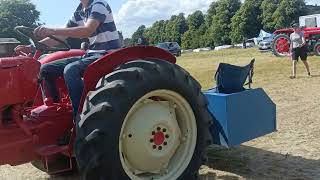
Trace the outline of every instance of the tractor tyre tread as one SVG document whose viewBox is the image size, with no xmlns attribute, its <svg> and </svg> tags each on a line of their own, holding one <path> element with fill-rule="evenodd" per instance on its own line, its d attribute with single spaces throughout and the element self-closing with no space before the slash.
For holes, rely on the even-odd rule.
<svg viewBox="0 0 320 180">
<path fill-rule="evenodd" d="M 285 57 L 282 55 L 276 50 L 275 45 L 276 40 L 282 37 L 284 38 L 288 38 L 286 39 L 290 40 L 289 36 L 285 34 L 278 34 L 274 39 L 272 43 L 271 50 L 272 48 L 272 52 L 275 56 L 280 57 Z"/>
<path fill-rule="evenodd" d="M 314 52 L 316 56 L 320 56 L 320 42 L 319 42 L 315 44 L 314 48 Z"/>
<path fill-rule="evenodd" d="M 75 152 L 78 163 L 79 170 L 82 174 L 84 179 L 128 180 L 129 179 L 122 167 L 119 152 L 119 136 L 122 125 L 127 113 L 137 100 L 149 92 L 158 89 L 168 89 L 179 93 L 188 101 L 193 110 L 197 120 L 197 141 L 196 148 L 191 161 L 186 169 L 179 179 L 183 180 L 187 179 L 193 180 L 197 179 L 199 169 L 206 158 L 206 147 L 211 143 L 211 136 L 209 131 L 209 127 L 213 121 L 211 116 L 207 108 L 208 102 L 202 93 L 200 84 L 186 71 L 177 65 L 161 60 L 136 60 L 119 66 L 115 71 L 100 79 L 105 82 L 97 86 L 96 90 L 89 93 L 85 103 L 90 105 L 90 109 L 84 106 L 84 111 L 81 115 L 81 120 L 76 126 L 77 135 L 75 143 Z"/>
</svg>

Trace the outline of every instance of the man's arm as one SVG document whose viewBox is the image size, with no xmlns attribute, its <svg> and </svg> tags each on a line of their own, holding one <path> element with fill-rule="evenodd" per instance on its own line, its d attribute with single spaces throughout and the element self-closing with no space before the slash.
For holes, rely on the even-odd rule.
<svg viewBox="0 0 320 180">
<path fill-rule="evenodd" d="M 40 42 L 48 46 L 48 47 L 52 47 L 60 45 L 61 43 L 53 39 L 49 38 L 46 38 L 40 41 Z M 63 41 L 67 39 L 67 37 L 61 36 L 54 36 L 57 38 Z"/>
<path fill-rule="evenodd" d="M 302 42 L 301 46 L 302 48 L 305 44 L 306 46 L 306 41 L 303 33 L 302 38 Z"/>
<path fill-rule="evenodd" d="M 293 47 L 292 35 L 291 33 L 289 39 L 290 37 L 290 45 L 289 50 L 289 54 L 291 54 Z"/>
<path fill-rule="evenodd" d="M 85 24 L 84 26 L 73 27 L 67 28 L 61 28 L 53 29 L 44 27 L 40 27 L 36 28 L 34 32 L 37 36 L 42 37 L 47 37 L 51 35 L 63 37 L 80 38 L 87 38 L 91 36 L 96 30 L 99 27 L 100 23 L 100 22 L 94 19 L 89 19 Z M 48 40 L 44 40 L 46 43 L 50 41 Z"/>
</svg>

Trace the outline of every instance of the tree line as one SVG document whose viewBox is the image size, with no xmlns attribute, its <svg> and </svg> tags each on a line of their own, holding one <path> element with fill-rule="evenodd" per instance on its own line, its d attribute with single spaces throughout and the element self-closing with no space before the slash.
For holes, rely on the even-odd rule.
<svg viewBox="0 0 320 180">
<path fill-rule="evenodd" d="M 183 13 L 171 16 L 169 20 L 161 20 L 154 22 L 150 28 L 142 25 L 133 33 L 132 37 L 124 40 L 124 45 L 132 45 L 137 43 L 142 36 L 147 43 L 151 45 L 166 41 L 171 41 L 178 42 L 184 49 L 204 47 L 212 47 L 227 44 L 239 43 L 248 38 L 256 37 L 261 29 L 272 32 L 276 29 L 288 27 L 294 22 L 298 22 L 299 15 L 320 14 L 320 7 L 316 6 L 306 5 L 305 0 L 246 0 L 242 4 L 240 0 L 218 0 L 211 3 L 206 13 L 200 11 L 196 11 L 186 17 Z M 24 43 L 28 43 L 27 39 L 19 37 L 13 30 L 15 26 L 21 25 L 29 27 L 35 27 L 41 25 L 39 18 L 40 14 L 33 3 L 29 0 L 0 0 L 0 38 L 14 37 Z M 78 48 L 82 40 L 69 38 L 69 43 L 73 48 Z M 121 39 L 123 39 L 122 33 L 119 32 Z"/>
<path fill-rule="evenodd" d="M 149 45 L 154 45 L 160 42 L 170 41 L 177 42 L 185 49 L 193 49 L 201 47 L 213 47 L 228 44 L 240 43 L 249 38 L 257 37 L 261 29 L 271 32 L 275 31 L 276 29 L 289 27 L 294 23 L 299 23 L 299 16 L 320 13 L 320 7 L 316 5 L 317 6 L 306 5 L 305 0 L 246 0 L 242 4 L 240 0 L 219 0 L 211 3 L 205 15 L 202 11 L 196 11 L 186 17 L 183 13 L 171 16 L 170 20 L 163 20 L 157 21 L 147 28 L 145 25 L 141 25 L 133 34 L 131 38 L 125 39 L 125 44 L 130 45 L 137 44 L 139 38 L 144 38 Z"/>
<path fill-rule="evenodd" d="M 39 21 L 40 12 L 36 10 L 36 9 L 35 5 L 30 2 L 30 0 L 0 0 L 0 38 L 5 38 L 14 37 L 18 39 L 23 42 L 27 42 L 26 38 L 22 39 L 16 35 L 17 34 L 13 31 L 14 27 L 19 26 L 35 27 L 39 25 L 38 21 Z"/>
</svg>

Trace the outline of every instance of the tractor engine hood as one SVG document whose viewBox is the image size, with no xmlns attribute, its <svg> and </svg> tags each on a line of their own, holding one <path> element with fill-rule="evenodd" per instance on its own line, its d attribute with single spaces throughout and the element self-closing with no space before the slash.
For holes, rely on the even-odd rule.
<svg viewBox="0 0 320 180">
<path fill-rule="evenodd" d="M 40 71 L 40 62 L 36 61 L 31 57 L 18 56 L 16 57 L 12 57 L 0 58 L 0 82 L 1 80 L 0 87 L 0 108 L 7 105 L 18 104 L 22 104 L 30 101 L 35 98 L 37 90 L 38 84 L 38 75 Z"/>
<path fill-rule="evenodd" d="M 30 57 L 26 57 L 20 56 L 22 57 L 14 57 L 0 58 L 0 68 L 10 68 L 19 66 L 23 64 L 23 62 L 30 60 L 34 60 Z"/>
</svg>

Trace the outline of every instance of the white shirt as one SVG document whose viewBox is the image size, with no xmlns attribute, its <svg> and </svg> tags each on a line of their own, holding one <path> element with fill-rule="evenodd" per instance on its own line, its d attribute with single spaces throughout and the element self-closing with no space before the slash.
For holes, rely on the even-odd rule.
<svg viewBox="0 0 320 180">
<path fill-rule="evenodd" d="M 302 32 L 296 33 L 298 32 L 295 32 L 290 35 L 290 39 L 292 43 L 292 48 L 297 48 L 301 47 L 302 43 L 303 45 L 304 39 L 303 41 L 304 35 Z"/>
</svg>

